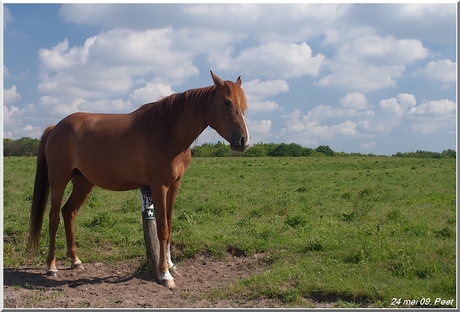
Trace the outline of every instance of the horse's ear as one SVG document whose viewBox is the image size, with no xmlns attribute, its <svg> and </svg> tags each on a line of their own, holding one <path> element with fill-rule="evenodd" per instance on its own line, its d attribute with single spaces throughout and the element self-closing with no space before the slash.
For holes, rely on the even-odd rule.
<svg viewBox="0 0 460 312">
<path fill-rule="evenodd" d="M 239 76 L 236 81 L 236 83 L 240 88 L 242 83 L 241 76 Z"/>
<path fill-rule="evenodd" d="M 216 87 L 220 87 L 224 86 L 224 82 L 217 76 L 213 74 L 212 70 L 211 69 L 210 73 Z"/>
</svg>

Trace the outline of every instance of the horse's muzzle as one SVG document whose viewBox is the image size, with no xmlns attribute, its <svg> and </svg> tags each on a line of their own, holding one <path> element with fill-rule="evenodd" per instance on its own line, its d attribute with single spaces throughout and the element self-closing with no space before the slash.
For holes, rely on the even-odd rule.
<svg viewBox="0 0 460 312">
<path fill-rule="evenodd" d="M 246 136 L 242 135 L 244 136 L 240 136 L 236 139 L 231 142 L 230 146 L 233 151 L 242 152 L 249 146 L 248 142 L 249 142 L 246 137 Z"/>
</svg>

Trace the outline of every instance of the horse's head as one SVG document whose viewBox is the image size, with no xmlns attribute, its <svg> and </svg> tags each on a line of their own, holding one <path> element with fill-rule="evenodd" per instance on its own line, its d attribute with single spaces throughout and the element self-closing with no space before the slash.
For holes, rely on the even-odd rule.
<svg viewBox="0 0 460 312">
<path fill-rule="evenodd" d="M 216 88 L 214 97 L 208 108 L 206 117 L 209 125 L 214 129 L 225 139 L 229 142 L 232 150 L 237 151 L 244 151 L 249 145 L 250 140 L 248 130 L 244 116 L 244 113 L 247 107 L 246 97 L 241 87 L 242 82 L 240 77 L 238 77 L 235 83 L 230 81 L 223 81 L 211 71 L 211 75 Z"/>
</svg>

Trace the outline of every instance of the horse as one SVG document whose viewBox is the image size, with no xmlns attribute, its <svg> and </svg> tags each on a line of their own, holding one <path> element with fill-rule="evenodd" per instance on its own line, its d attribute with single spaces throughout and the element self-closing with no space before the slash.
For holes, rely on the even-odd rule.
<svg viewBox="0 0 460 312">
<path fill-rule="evenodd" d="M 67 184 L 72 181 L 73 189 L 62 209 L 66 240 L 66 257 L 70 259 L 72 269 L 83 270 L 83 265 L 77 254 L 74 227 L 76 215 L 87 199 L 94 185 L 111 191 L 124 191 L 136 189 L 146 189 L 150 191 L 155 214 L 160 251 L 158 269 L 161 285 L 170 288 L 175 288 L 174 278 L 169 271 L 173 266 L 170 253 L 170 241 L 173 207 L 182 179 L 191 161 L 191 145 L 208 126 L 212 128 L 229 143 L 232 151 L 243 152 L 249 145 L 250 139 L 244 114 L 247 107 L 247 103 L 240 75 L 235 82 L 222 80 L 210 70 L 214 84 L 207 87 L 192 89 L 165 97 L 156 102 L 144 104 L 136 110 L 125 114 L 113 114 L 78 112 L 69 115 L 54 125 L 50 125 L 44 131 L 39 143 L 35 178 L 29 225 L 28 255 L 31 260 L 37 252 L 47 201 L 50 196 L 49 229 L 49 245 L 47 259 L 47 276 L 58 277 L 55 254 L 56 234 L 60 221 L 60 212 L 61 204 Z"/>
</svg>

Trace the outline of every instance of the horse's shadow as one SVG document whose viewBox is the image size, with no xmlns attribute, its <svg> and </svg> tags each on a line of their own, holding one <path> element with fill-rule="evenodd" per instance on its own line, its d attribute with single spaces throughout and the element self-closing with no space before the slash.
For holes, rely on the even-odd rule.
<svg viewBox="0 0 460 312">
<path fill-rule="evenodd" d="M 122 277 L 115 274 L 102 277 L 88 277 L 86 273 L 84 277 L 78 278 L 77 279 L 73 278 L 69 279 L 64 277 L 55 278 L 46 276 L 46 274 L 37 273 L 37 269 L 27 268 L 18 269 L 10 268 L 3 268 L 3 286 L 19 287 L 25 289 L 33 290 L 57 288 L 68 285 L 68 287 L 75 288 L 81 285 L 95 285 L 103 283 L 112 284 L 117 284 L 127 282 L 133 279 L 139 279 L 151 282 L 155 282 L 151 274 L 137 271 L 127 276 Z M 66 271 L 70 271 L 73 269 L 61 269 L 60 272 Z"/>
</svg>

